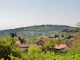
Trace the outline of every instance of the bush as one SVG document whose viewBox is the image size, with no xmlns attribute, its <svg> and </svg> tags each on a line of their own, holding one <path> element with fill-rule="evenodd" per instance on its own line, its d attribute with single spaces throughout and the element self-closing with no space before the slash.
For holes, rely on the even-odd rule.
<svg viewBox="0 0 80 60">
<path fill-rule="evenodd" d="M 28 60 L 31 60 L 36 59 L 34 60 L 39 59 L 40 55 L 42 51 L 41 50 L 38 46 L 34 45 L 33 45 L 29 47 L 28 52 Z"/>
<path fill-rule="evenodd" d="M 15 46 L 15 42 L 14 38 L 3 38 L 5 39 L 1 38 L 0 39 L 0 58 L 4 58 L 4 60 L 8 59 L 9 60 L 11 59 L 10 55 L 12 54 L 12 56 L 21 58 L 22 51 L 18 48 Z"/>
</svg>

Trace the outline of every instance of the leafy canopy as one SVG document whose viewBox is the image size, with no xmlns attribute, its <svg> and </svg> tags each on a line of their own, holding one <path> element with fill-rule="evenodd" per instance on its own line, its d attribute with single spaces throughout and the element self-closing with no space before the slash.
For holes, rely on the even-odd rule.
<svg viewBox="0 0 80 60">
<path fill-rule="evenodd" d="M 44 48 L 46 51 L 51 49 L 49 48 L 52 48 L 56 45 L 54 44 L 59 44 L 61 42 L 57 39 L 50 39 L 49 41 L 44 44 Z"/>
<path fill-rule="evenodd" d="M 0 39 L 0 58 L 4 58 L 6 60 L 6 59 L 10 60 L 11 59 L 10 56 L 11 55 L 15 57 L 21 57 L 21 55 L 22 51 L 17 47 L 15 45 L 15 41 L 17 41 L 13 38 L 3 38 L 5 39 L 1 38 Z"/>
</svg>

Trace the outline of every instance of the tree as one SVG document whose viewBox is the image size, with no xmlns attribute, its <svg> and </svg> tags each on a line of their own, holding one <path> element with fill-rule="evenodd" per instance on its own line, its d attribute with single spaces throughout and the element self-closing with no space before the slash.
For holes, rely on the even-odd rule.
<svg viewBox="0 0 80 60">
<path fill-rule="evenodd" d="M 66 38 L 69 39 L 73 37 L 73 36 L 70 35 Z"/>
<path fill-rule="evenodd" d="M 11 37 L 12 38 L 3 38 L 5 39 L 1 38 L 0 39 L 0 43 L 1 41 L 0 46 L 0 58 L 4 58 L 4 60 L 8 60 L 6 59 L 11 60 L 10 54 L 11 55 L 15 57 L 19 57 L 20 59 L 22 52 L 19 48 L 18 49 L 15 45 L 15 39 Z"/>
<path fill-rule="evenodd" d="M 18 34 L 14 33 L 14 36 L 17 37 L 17 35 Z"/>
<path fill-rule="evenodd" d="M 55 33 L 55 38 L 60 36 L 56 34 Z"/>
<path fill-rule="evenodd" d="M 11 37 L 14 37 L 14 33 L 11 33 Z"/>
<path fill-rule="evenodd" d="M 45 51 L 49 51 L 50 49 L 50 48 L 54 49 L 55 44 L 59 44 L 61 42 L 57 39 L 50 39 L 49 41 L 44 44 L 44 47 Z"/>
<path fill-rule="evenodd" d="M 78 22 L 77 25 L 77 30 L 78 32 L 75 37 L 75 40 L 79 40 L 80 42 L 80 22 Z"/>
<path fill-rule="evenodd" d="M 11 37 L 17 37 L 17 34 L 15 33 L 11 33 Z"/>
<path fill-rule="evenodd" d="M 75 25 L 77 25 L 77 29 L 79 33 L 80 31 L 80 22 L 79 22 Z"/>
<path fill-rule="evenodd" d="M 64 35 L 61 35 L 61 37 L 64 37 Z"/>
<path fill-rule="evenodd" d="M 29 47 L 28 52 L 28 60 L 32 60 L 40 58 L 40 55 L 42 51 L 41 50 L 37 45 L 33 45 Z"/>
<path fill-rule="evenodd" d="M 48 42 L 47 41 L 44 45 L 44 48 L 45 52 L 50 50 L 50 47 Z"/>
<path fill-rule="evenodd" d="M 80 43 L 80 22 L 78 23 L 77 24 L 77 31 L 79 31 L 75 34 L 74 39 L 75 39 L 73 43 L 72 41 L 71 47 L 71 49 L 72 47 L 75 52 L 76 49 L 80 51 L 80 47 L 79 49 Z M 78 52 L 77 50 L 76 52 Z"/>
<path fill-rule="evenodd" d="M 18 37 L 14 37 L 15 42 L 16 41 L 19 41 L 19 38 Z"/>
</svg>

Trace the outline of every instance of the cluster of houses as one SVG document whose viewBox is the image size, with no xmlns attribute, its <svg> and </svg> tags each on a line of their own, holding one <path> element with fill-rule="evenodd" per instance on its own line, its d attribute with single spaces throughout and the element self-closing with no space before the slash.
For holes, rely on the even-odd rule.
<svg viewBox="0 0 80 60">
<path fill-rule="evenodd" d="M 42 39 L 35 43 L 23 43 L 25 42 L 21 43 L 20 41 L 16 41 L 16 43 L 15 43 L 17 47 L 19 47 L 23 52 L 28 51 L 28 48 L 33 45 L 37 45 L 39 48 L 43 50 L 44 46 L 43 47 L 44 43 L 48 42 L 51 38 L 54 38 L 54 36 L 49 36 L 48 38 Z M 65 50 L 66 51 L 70 49 L 70 47 L 69 47 L 65 44 L 60 43 L 59 45 L 56 44 L 54 48 L 56 51 L 60 52 Z M 63 39 L 63 38 L 62 37 L 62 39 Z"/>
</svg>

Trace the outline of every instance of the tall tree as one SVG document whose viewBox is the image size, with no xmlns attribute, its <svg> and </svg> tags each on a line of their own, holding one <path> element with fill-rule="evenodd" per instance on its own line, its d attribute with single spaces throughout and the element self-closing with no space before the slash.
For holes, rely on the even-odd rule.
<svg viewBox="0 0 80 60">
<path fill-rule="evenodd" d="M 76 40 L 80 40 L 80 22 L 78 22 L 77 25 L 77 29 L 78 33 L 77 33 L 75 38 Z"/>
<path fill-rule="evenodd" d="M 11 37 L 14 37 L 14 33 L 11 33 Z"/>
</svg>

